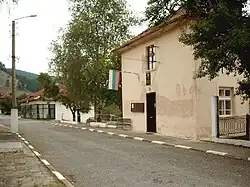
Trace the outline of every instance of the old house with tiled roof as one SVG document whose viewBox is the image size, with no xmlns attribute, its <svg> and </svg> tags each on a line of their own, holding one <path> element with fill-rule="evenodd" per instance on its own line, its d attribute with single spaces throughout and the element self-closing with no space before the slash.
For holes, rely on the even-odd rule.
<svg viewBox="0 0 250 187">
<path fill-rule="evenodd" d="M 191 48 L 183 44 L 178 40 L 183 30 L 188 29 L 188 21 L 185 16 L 185 12 L 180 11 L 161 25 L 148 29 L 115 50 L 121 54 L 122 64 L 122 93 L 123 117 L 132 119 L 132 131 L 157 133 L 163 135 L 173 136 L 197 139 L 211 137 L 212 133 L 212 122 L 211 113 L 212 109 L 211 100 L 211 96 L 219 96 L 218 111 L 220 117 L 228 117 L 246 115 L 249 111 L 249 103 L 241 104 L 241 98 L 235 95 L 235 90 L 237 83 L 241 78 L 240 76 L 227 75 L 222 72 L 218 77 L 211 81 L 206 78 L 197 79 L 195 75 L 199 67 L 200 61 L 194 59 Z"/>
<path fill-rule="evenodd" d="M 52 98 L 48 98 L 44 96 L 44 89 L 43 89 L 31 94 L 26 98 L 21 101 L 22 102 L 21 107 L 21 113 L 23 118 L 35 119 L 40 120 L 48 120 L 67 121 L 72 121 L 73 117 L 72 112 L 61 103 L 58 101 L 53 100 Z M 87 118 L 94 117 L 94 110 L 90 110 L 89 113 L 80 113 L 82 122 L 86 122 Z M 58 83 L 59 91 L 62 93 L 66 93 L 65 87 L 59 84 Z"/>
</svg>

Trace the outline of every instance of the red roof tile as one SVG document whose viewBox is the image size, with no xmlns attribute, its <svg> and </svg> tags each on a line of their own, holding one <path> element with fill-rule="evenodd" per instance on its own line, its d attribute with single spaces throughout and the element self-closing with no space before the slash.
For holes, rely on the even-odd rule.
<svg viewBox="0 0 250 187">
<path fill-rule="evenodd" d="M 28 102 L 40 100 L 40 99 L 44 92 L 44 89 L 42 89 L 38 91 L 29 95 L 28 97 L 20 101 L 20 102 L 24 103 L 22 102 Z M 56 83 L 57 87 L 58 85 L 59 91 L 61 94 L 66 94 L 66 89 L 62 84 Z M 50 98 L 45 98 L 48 100 L 50 100 Z"/>
</svg>

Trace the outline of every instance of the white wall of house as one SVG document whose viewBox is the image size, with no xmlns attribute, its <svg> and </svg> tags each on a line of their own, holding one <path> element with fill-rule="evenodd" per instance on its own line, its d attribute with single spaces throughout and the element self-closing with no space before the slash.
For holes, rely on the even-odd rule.
<svg viewBox="0 0 250 187">
<path fill-rule="evenodd" d="M 207 78 L 197 79 L 194 78 L 200 62 L 194 60 L 191 49 L 179 42 L 179 37 L 181 33 L 181 29 L 186 27 L 177 24 L 174 28 L 162 30 L 163 32 L 155 37 L 122 53 L 122 72 L 134 72 L 132 73 L 122 73 L 123 116 L 126 118 L 131 118 L 133 123 L 132 130 L 140 132 L 146 132 L 146 111 L 143 113 L 137 113 L 131 112 L 131 103 L 141 102 L 145 103 L 145 110 L 146 108 L 146 93 L 152 92 L 156 92 L 156 110 L 157 132 L 163 135 L 190 138 L 194 138 L 211 137 L 211 96 L 218 95 L 219 87 L 224 87 L 237 88 L 237 81 L 241 77 L 228 76 L 223 74 L 210 82 Z M 151 76 L 152 82 L 151 86 L 146 86 L 145 72 L 143 71 L 145 64 L 146 49 L 149 45 L 153 45 L 157 46 L 156 51 L 156 60 L 160 62 L 158 66 Z M 248 103 L 242 104 L 239 96 L 233 96 L 233 115 L 240 115 L 248 113 L 249 109 Z"/>
<path fill-rule="evenodd" d="M 228 98 L 231 100 L 231 114 L 228 114 L 228 116 L 238 116 L 245 115 L 249 113 L 249 103 L 247 102 L 242 103 L 242 100 L 240 96 L 235 95 L 235 90 L 238 86 L 238 80 L 242 79 L 241 78 L 240 76 L 232 76 L 234 75 L 229 76 L 224 74 L 221 74 L 220 76 L 211 81 L 205 78 L 199 79 L 197 81 L 197 118 L 196 116 L 197 122 L 197 138 L 205 138 L 212 134 L 211 123 L 212 123 L 211 118 L 211 96 L 218 96 L 220 97 L 218 98 L 224 100 L 222 99 L 224 98 L 219 96 L 219 92 L 220 89 L 228 89 L 232 90 L 232 97 Z M 227 116 L 226 114 L 225 117 Z"/>
<path fill-rule="evenodd" d="M 58 102 L 56 102 L 55 105 L 56 110 L 55 111 L 56 120 L 60 120 L 73 121 L 73 118 L 72 113 L 69 108 L 68 110 L 65 106 Z"/>
<path fill-rule="evenodd" d="M 73 121 L 73 117 L 72 113 L 69 108 L 68 110 L 63 104 L 62 104 L 58 102 L 56 102 L 56 120 L 60 120 Z M 81 122 L 84 122 L 85 123 L 88 118 L 93 117 L 94 117 L 94 108 L 92 107 L 90 111 L 87 113 L 81 113 Z"/>
<path fill-rule="evenodd" d="M 55 104 L 55 120 L 61 121 L 59 120 L 73 121 L 73 117 L 72 113 L 69 108 L 68 110 L 63 104 L 59 103 L 61 102 L 50 101 L 49 104 Z M 91 117 L 94 117 L 94 111 L 93 106 L 89 112 L 90 113 L 81 113 L 81 122 L 86 122 L 87 119 Z M 33 102 L 29 102 L 28 105 L 39 104 L 48 104 L 48 102 L 46 101 L 31 101 Z"/>
</svg>

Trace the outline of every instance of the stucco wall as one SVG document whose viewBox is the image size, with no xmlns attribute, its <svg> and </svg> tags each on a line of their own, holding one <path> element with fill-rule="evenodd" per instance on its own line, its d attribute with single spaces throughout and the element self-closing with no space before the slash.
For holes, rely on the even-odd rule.
<svg viewBox="0 0 250 187">
<path fill-rule="evenodd" d="M 123 111 L 124 117 L 130 117 L 133 121 L 133 130 L 145 132 L 146 130 L 146 113 L 132 113 L 130 110 L 130 106 L 131 102 L 145 102 L 147 92 L 156 92 L 157 132 L 164 135 L 187 137 L 191 138 L 196 136 L 195 91 L 195 83 L 193 79 L 194 65 L 193 57 L 188 48 L 183 46 L 178 40 L 181 31 L 179 29 L 175 29 L 168 32 L 168 34 L 132 49 L 122 55 L 122 71 L 129 71 L 139 73 L 139 78 L 133 74 L 123 73 Z M 145 73 L 143 69 L 146 58 L 146 47 L 153 44 L 156 46 L 156 60 L 159 61 L 157 70 L 152 73 L 152 84 L 149 88 L 145 86 Z"/>
<path fill-rule="evenodd" d="M 212 132 L 211 125 L 211 96 L 217 96 L 219 93 L 219 88 L 222 87 L 237 88 L 238 86 L 237 82 L 242 78 L 240 76 L 236 76 L 236 77 L 232 75 L 229 76 L 225 74 L 219 74 L 221 75 L 211 81 L 206 78 L 198 79 L 197 80 L 197 138 L 205 138 L 210 137 Z M 249 112 L 249 107 L 248 102 L 246 102 L 242 104 L 242 101 L 240 97 L 235 95 L 233 99 L 232 107 L 233 105 L 233 111 L 232 115 L 236 116 L 239 115 L 245 115 Z"/>
<path fill-rule="evenodd" d="M 179 42 L 179 37 L 181 33 L 180 27 L 177 27 L 155 39 L 140 45 L 127 51 L 122 54 L 123 107 L 123 113 L 124 117 L 132 118 L 134 131 L 146 132 L 146 92 L 156 92 L 156 108 L 157 132 L 163 135 L 191 138 L 211 137 L 211 96 L 218 95 L 218 91 L 219 87 L 237 87 L 237 80 L 241 77 L 228 76 L 223 74 L 211 81 L 206 78 L 198 79 L 194 79 L 200 61 L 194 60 L 192 53 L 191 48 L 186 46 Z M 156 71 L 152 73 L 152 84 L 149 88 L 145 86 L 145 73 L 143 70 L 145 66 L 146 47 L 153 44 L 157 46 L 156 51 L 156 60 L 160 62 Z M 239 96 L 235 96 L 233 103 L 233 115 L 245 115 L 249 110 L 248 102 L 242 105 Z M 145 113 L 132 113 L 130 108 L 133 102 L 145 102 Z M 123 73 L 125 71 L 130 73 Z M 138 75 L 132 73 L 137 73 Z"/>
<path fill-rule="evenodd" d="M 61 103 L 57 102 L 56 105 L 56 120 L 60 120 L 73 121 L 73 117 L 72 112 L 63 105 Z M 87 113 L 81 113 L 81 122 L 84 122 L 85 123 L 88 118 L 93 117 L 94 117 L 94 108 L 92 107 L 90 111 Z"/>
<path fill-rule="evenodd" d="M 122 56 L 122 86 L 123 108 L 123 117 L 126 118 L 131 118 L 132 120 L 132 130 L 139 132 L 145 132 L 146 124 L 145 118 L 145 114 L 143 113 L 132 113 L 131 110 L 131 103 L 141 102 L 145 103 L 145 87 L 144 89 L 145 81 L 145 77 L 143 73 L 142 72 L 142 64 L 145 58 L 144 56 L 145 50 L 144 46 L 140 46 L 136 48 L 123 55 Z"/>
<path fill-rule="evenodd" d="M 169 33 L 160 37 L 155 40 L 155 45 L 160 47 L 156 52 L 156 56 L 160 62 L 159 67 L 154 74 L 155 78 L 153 82 L 153 86 L 157 93 L 157 120 L 158 130 L 161 134 L 173 136 L 187 137 L 192 138 L 196 136 L 195 131 L 196 120 L 195 118 L 196 114 L 195 103 L 195 83 L 193 77 L 194 68 L 195 68 L 194 64 L 193 57 L 189 49 L 181 44 L 178 39 L 181 33 L 180 29 L 176 28 L 168 32 Z"/>
<path fill-rule="evenodd" d="M 62 120 L 73 121 L 73 117 L 71 112 L 69 108 L 68 110 L 65 106 L 58 102 L 56 102 L 56 115 L 55 113 L 56 117 L 56 120 Z"/>
</svg>

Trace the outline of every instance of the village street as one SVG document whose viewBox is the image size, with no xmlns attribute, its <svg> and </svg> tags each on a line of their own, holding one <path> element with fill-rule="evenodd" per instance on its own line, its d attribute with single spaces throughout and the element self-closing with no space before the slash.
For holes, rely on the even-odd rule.
<svg viewBox="0 0 250 187">
<path fill-rule="evenodd" d="M 114 186 L 139 186 L 143 187 L 150 186 L 210 186 L 249 186 L 250 182 L 250 162 L 241 160 L 208 154 L 196 151 L 175 148 L 139 141 L 98 133 L 86 131 L 79 129 L 60 126 L 55 126 L 49 123 L 44 123 L 28 120 L 19 120 L 19 133 L 34 146 L 36 150 L 71 182 L 76 186 L 105 186 L 109 187 Z M 9 119 L 1 119 L 0 123 L 8 125 Z"/>
</svg>

